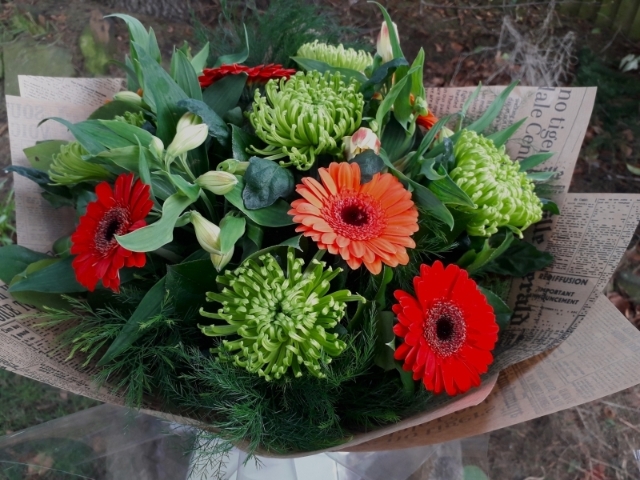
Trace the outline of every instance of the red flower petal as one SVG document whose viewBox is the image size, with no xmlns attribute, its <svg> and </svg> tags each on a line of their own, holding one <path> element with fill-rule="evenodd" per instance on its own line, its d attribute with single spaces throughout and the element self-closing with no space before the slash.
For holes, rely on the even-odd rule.
<svg viewBox="0 0 640 480">
<path fill-rule="evenodd" d="M 404 341 L 396 348 L 394 359 L 405 361 L 402 368 L 406 371 L 413 371 L 414 379 L 422 379 L 426 389 L 438 394 L 445 390 L 449 396 L 460 394 L 480 384 L 480 374 L 486 373 L 493 360 L 492 352 L 497 341 L 498 328 L 493 310 L 466 271 L 454 265 L 444 267 L 439 260 L 431 266 L 421 265 L 420 276 L 414 278 L 414 288 L 417 298 L 401 290 L 394 291 L 394 295 L 398 302 L 392 308 L 398 320 L 392 331 Z"/>
<path fill-rule="evenodd" d="M 128 233 L 146 225 L 145 218 L 153 206 L 149 186 L 138 180 L 134 182 L 133 174 L 122 174 L 117 179 L 113 188 L 104 181 L 96 187 L 97 200 L 89 204 L 85 215 L 80 219 L 78 227 L 71 238 L 72 244 L 71 253 L 77 255 L 72 263 L 78 282 L 92 292 L 100 279 L 105 288 L 109 288 L 115 292 L 119 293 L 120 279 L 119 270 L 125 266 L 144 267 L 146 260 L 146 254 L 131 252 L 118 244 L 114 236 Z"/>
<path fill-rule="evenodd" d="M 258 83 L 262 84 L 266 83 L 271 79 L 288 78 L 297 72 L 293 69 L 286 69 L 279 65 L 274 64 L 262 65 L 251 67 L 235 64 L 229 64 L 214 68 L 205 68 L 202 74 L 199 78 L 201 88 L 205 88 L 216 82 L 216 81 L 229 75 L 236 75 L 243 73 L 247 73 L 247 84 Z"/>
</svg>

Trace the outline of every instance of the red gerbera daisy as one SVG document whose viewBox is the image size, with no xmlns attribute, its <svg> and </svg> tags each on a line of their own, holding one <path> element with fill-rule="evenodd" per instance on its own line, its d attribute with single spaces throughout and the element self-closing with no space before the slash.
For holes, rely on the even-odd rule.
<svg viewBox="0 0 640 480">
<path fill-rule="evenodd" d="M 105 181 L 96 186 L 97 201 L 88 204 L 86 214 L 80 218 L 79 226 L 71 237 L 72 244 L 71 253 L 77 255 L 72 263 L 78 282 L 92 292 L 100 279 L 104 286 L 118 293 L 120 284 L 119 270 L 124 267 L 143 267 L 146 262 L 146 254 L 129 251 L 118 244 L 115 236 L 129 233 L 146 225 L 145 218 L 153 206 L 150 194 L 150 188 L 139 180 L 133 182 L 133 174 L 122 174 L 117 178 L 114 189 Z"/>
<path fill-rule="evenodd" d="M 394 333 L 405 340 L 396 350 L 394 356 L 398 360 L 404 360 L 403 370 L 412 371 L 414 380 L 422 379 L 426 389 L 437 394 L 444 391 L 453 396 L 480 385 L 480 374 L 486 373 L 493 360 L 492 352 L 497 341 L 498 328 L 493 310 L 473 280 L 469 278 L 466 271 L 452 264 L 444 268 L 440 261 L 436 261 L 432 267 L 421 265 L 420 276 L 414 278 L 414 288 L 417 299 L 403 290 L 397 290 L 393 293 L 398 302 L 392 308 L 399 321 L 394 327 Z"/>
<path fill-rule="evenodd" d="M 427 115 L 417 116 L 416 123 L 421 126 L 427 130 L 431 129 L 439 120 L 429 109 Z"/>
<path fill-rule="evenodd" d="M 304 198 L 293 201 L 289 213 L 299 225 L 295 230 L 313 239 L 320 249 L 327 249 L 331 254 L 340 255 L 353 270 L 364 264 L 373 275 L 380 273 L 383 263 L 392 267 L 408 264 L 409 258 L 405 248 L 415 248 L 415 243 L 411 237 L 418 229 L 418 213 L 410 194 L 394 176 L 388 173 L 376 173 L 368 183 L 361 184 L 360 166 L 356 163 L 334 162 L 318 171 L 322 184 L 310 177 L 304 177 L 295 190 Z"/>
<path fill-rule="evenodd" d="M 296 73 L 296 69 L 285 69 L 282 65 L 272 64 L 249 67 L 237 64 L 231 64 L 213 68 L 208 68 L 204 69 L 202 75 L 198 78 L 202 88 L 206 88 L 218 80 L 228 75 L 236 75 L 242 73 L 248 73 L 247 84 L 250 85 L 256 83 L 263 84 L 267 83 L 270 79 L 288 78 L 292 75 Z"/>
</svg>

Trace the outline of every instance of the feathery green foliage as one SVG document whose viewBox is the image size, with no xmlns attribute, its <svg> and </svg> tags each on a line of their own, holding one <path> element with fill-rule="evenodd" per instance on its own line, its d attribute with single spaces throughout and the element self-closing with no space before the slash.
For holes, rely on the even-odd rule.
<svg viewBox="0 0 640 480">
<path fill-rule="evenodd" d="M 185 352 L 186 358 L 193 365 L 193 373 L 184 376 L 185 384 L 190 387 L 190 391 L 174 392 L 176 402 L 192 407 L 189 415 L 210 425 L 216 432 L 215 437 L 203 431 L 196 445 L 206 445 L 206 455 L 222 455 L 233 443 L 244 442 L 248 452 L 255 453 L 259 448 L 278 453 L 322 449 L 337 445 L 349 439 L 352 434 L 361 432 L 375 426 L 397 421 L 402 417 L 423 409 L 431 396 L 425 391 L 409 397 L 404 393 L 398 375 L 394 372 L 372 371 L 375 345 L 374 307 L 368 307 L 363 330 L 349 341 L 345 352 L 325 368 L 326 378 L 321 379 L 308 375 L 296 379 L 286 377 L 277 382 L 269 381 L 234 366 L 230 358 L 225 361 L 214 357 L 205 357 L 197 351 Z"/>
<path fill-rule="evenodd" d="M 184 342 L 193 343 L 199 332 L 195 326 L 185 326 L 185 320 L 175 318 L 169 302 L 166 298 L 160 313 L 148 319 L 140 325 L 141 334 L 134 344 L 104 367 L 95 378 L 98 384 L 104 384 L 108 381 L 115 390 L 124 394 L 128 406 L 141 407 L 145 398 L 152 398 L 166 391 L 165 384 L 175 377 L 184 366 L 180 363 L 183 359 L 182 346 Z M 40 324 L 46 326 L 65 324 L 66 328 L 59 338 L 60 346 L 72 349 L 69 358 L 79 354 L 83 355 L 85 359 L 84 366 L 88 366 L 94 359 L 100 358 L 101 354 L 119 335 L 144 293 L 136 290 L 124 288 L 118 297 L 118 305 L 110 304 L 94 309 L 87 302 L 66 297 L 72 308 L 68 310 L 47 309 L 43 316 L 46 320 Z"/>
<path fill-rule="evenodd" d="M 244 31 L 243 24 L 246 25 L 249 41 L 249 56 L 245 64 L 252 65 L 275 63 L 292 66 L 290 57 L 295 55 L 301 45 L 318 40 L 322 42 L 337 44 L 341 42 L 348 46 L 359 46 L 345 41 L 355 33 L 353 28 L 342 26 L 338 23 L 336 16 L 328 11 L 310 3 L 293 0 L 271 0 L 265 11 L 260 11 L 254 3 L 237 0 L 222 0 L 222 12 L 216 29 L 209 29 L 194 17 L 196 37 L 203 43 L 210 41 L 211 55 L 207 66 L 212 66 L 216 57 L 244 49 Z"/>
</svg>

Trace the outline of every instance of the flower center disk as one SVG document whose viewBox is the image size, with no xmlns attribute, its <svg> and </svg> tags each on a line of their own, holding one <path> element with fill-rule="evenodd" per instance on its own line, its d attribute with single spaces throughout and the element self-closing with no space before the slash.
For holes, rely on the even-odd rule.
<svg viewBox="0 0 640 480">
<path fill-rule="evenodd" d="M 426 312 L 423 333 L 425 339 L 428 343 L 438 355 L 445 357 L 452 355 L 458 351 L 465 342 L 467 334 L 465 321 L 461 311 L 455 306 L 451 304 L 443 302 L 437 303 Z"/>
<path fill-rule="evenodd" d="M 115 236 L 126 233 L 130 222 L 129 212 L 126 208 L 116 207 L 107 212 L 100 221 L 94 238 L 96 249 L 103 254 L 108 252 L 116 243 Z"/>
<path fill-rule="evenodd" d="M 328 224 L 333 228 L 336 233 L 352 240 L 368 240 L 379 236 L 386 225 L 382 208 L 378 202 L 367 194 L 354 194 L 350 196 L 336 197 L 324 210 L 325 217 Z"/>
</svg>

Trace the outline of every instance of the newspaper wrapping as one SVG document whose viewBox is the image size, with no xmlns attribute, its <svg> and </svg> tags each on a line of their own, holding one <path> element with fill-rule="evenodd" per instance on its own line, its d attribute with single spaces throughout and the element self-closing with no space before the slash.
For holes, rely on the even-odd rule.
<svg viewBox="0 0 640 480">
<path fill-rule="evenodd" d="M 501 129 L 523 118 L 527 119 L 507 145 L 507 152 L 517 161 L 539 152 L 556 152 L 538 170 L 555 172 L 545 195 L 559 205 L 562 215 L 547 217 L 526 232 L 527 239 L 556 257 L 552 266 L 512 282 L 508 303 L 515 312 L 510 327 L 502 334 L 493 367 L 479 388 L 413 417 L 356 437 L 334 450 L 374 451 L 437 443 L 488 432 L 590 401 L 640 383 L 640 334 L 601 293 L 625 250 L 640 219 L 640 195 L 618 194 L 568 194 L 569 185 L 595 99 L 595 88 L 552 88 L 518 87 L 512 92 L 493 127 Z M 44 118 L 61 117 L 73 122 L 81 121 L 122 87 L 121 79 L 68 79 L 24 76 L 19 78 L 21 97 L 7 96 L 7 106 L 12 164 L 29 166 L 22 150 L 40 140 L 73 138 L 65 127 L 50 120 L 38 126 Z M 68 353 L 55 344 L 59 329 L 36 327 L 37 320 L 25 315 L 34 309 L 11 298 L 6 285 L 0 285 L 0 367 L 60 388 L 119 406 L 124 401 L 105 387 L 98 389 L 91 383 L 94 367 L 81 367 L 82 359 L 67 360 Z M 41 196 L 37 185 L 16 175 L 15 182 L 18 243 L 32 249 L 47 253 L 56 239 L 73 231 L 76 214 L 68 208 L 54 210 Z M 445 88 L 429 90 L 429 107 L 439 116 L 459 111 L 473 88 Z M 471 118 L 479 116 L 504 87 L 484 87 L 466 114 Z M 193 425 L 193 420 L 147 411 Z"/>
</svg>

